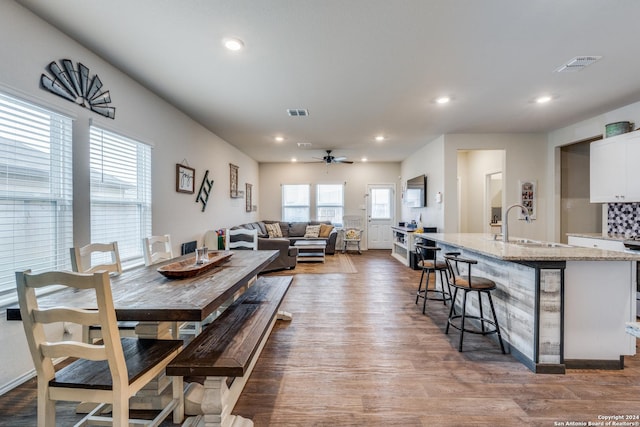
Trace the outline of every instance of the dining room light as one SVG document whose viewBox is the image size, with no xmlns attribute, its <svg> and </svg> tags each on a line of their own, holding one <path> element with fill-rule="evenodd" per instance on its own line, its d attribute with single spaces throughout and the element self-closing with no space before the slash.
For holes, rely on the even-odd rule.
<svg viewBox="0 0 640 427">
<path fill-rule="evenodd" d="M 243 49 L 244 47 L 244 42 L 241 40 L 237 38 L 226 38 L 224 39 L 223 40 L 223 44 L 225 48 L 231 51 L 238 51 Z"/>
</svg>

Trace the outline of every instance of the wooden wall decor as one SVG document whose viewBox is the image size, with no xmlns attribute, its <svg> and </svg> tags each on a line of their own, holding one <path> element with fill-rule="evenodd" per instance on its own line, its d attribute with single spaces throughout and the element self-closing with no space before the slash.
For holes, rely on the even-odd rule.
<svg viewBox="0 0 640 427">
<path fill-rule="evenodd" d="M 100 79 L 97 75 L 90 77 L 88 68 L 78 61 L 76 69 L 70 59 L 61 59 L 59 64 L 53 60 L 46 68 L 50 75 L 42 74 L 40 80 L 40 87 L 50 92 L 106 117 L 113 119 L 115 118 L 115 107 L 108 106 L 111 102 L 110 93 L 108 90 L 103 90 L 103 85 Z"/>
<path fill-rule="evenodd" d="M 202 203 L 202 212 L 204 212 L 206 208 L 211 191 L 214 181 L 213 179 L 209 181 L 208 176 L 209 170 L 206 170 L 205 174 L 202 181 L 198 194 L 196 198 L 196 202 Z"/>
<path fill-rule="evenodd" d="M 252 210 L 252 184 L 246 183 L 245 186 L 245 211 L 247 212 L 251 212 Z"/>
<path fill-rule="evenodd" d="M 193 194 L 195 191 L 195 169 L 189 167 L 182 164 L 176 164 L 176 191 L 179 192 Z"/>
<path fill-rule="evenodd" d="M 237 166 L 233 164 L 229 164 L 230 170 L 230 197 L 233 198 L 238 198 L 239 196 L 238 185 L 238 166 Z"/>
</svg>

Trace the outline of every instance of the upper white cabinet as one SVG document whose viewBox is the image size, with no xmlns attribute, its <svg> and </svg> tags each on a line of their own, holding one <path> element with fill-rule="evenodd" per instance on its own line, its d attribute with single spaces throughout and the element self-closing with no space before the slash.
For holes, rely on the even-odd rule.
<svg viewBox="0 0 640 427">
<path fill-rule="evenodd" d="M 590 199 L 591 203 L 634 202 L 640 202 L 640 166 L 638 162 L 640 158 L 640 132 L 630 132 L 591 143 L 590 150 Z"/>
</svg>

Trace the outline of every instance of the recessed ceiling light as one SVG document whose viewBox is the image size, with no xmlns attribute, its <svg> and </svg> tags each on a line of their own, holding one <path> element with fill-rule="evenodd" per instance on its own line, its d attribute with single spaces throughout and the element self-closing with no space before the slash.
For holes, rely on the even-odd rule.
<svg viewBox="0 0 640 427">
<path fill-rule="evenodd" d="M 547 95 L 545 95 L 537 98 L 536 99 L 536 103 L 541 104 L 547 103 L 551 101 L 552 99 L 552 97 Z"/>
<path fill-rule="evenodd" d="M 238 51 L 243 49 L 244 47 L 244 42 L 241 40 L 237 38 L 225 38 L 223 41 L 225 48 L 231 51 Z"/>
<path fill-rule="evenodd" d="M 367 158 L 365 157 L 364 157 L 360 160 L 363 162 L 367 162 Z"/>
<path fill-rule="evenodd" d="M 380 142 L 385 140 L 385 137 L 383 135 L 379 135 L 375 137 L 375 140 Z"/>
<path fill-rule="evenodd" d="M 282 142 L 284 141 L 284 137 L 280 136 L 277 136 L 274 138 L 276 142 Z"/>
<path fill-rule="evenodd" d="M 443 96 L 436 99 L 436 103 L 441 104 L 445 104 L 449 102 L 450 102 L 451 98 L 447 96 Z"/>
<path fill-rule="evenodd" d="M 292 159 L 291 157 L 291 162 L 297 162 L 297 158 L 293 157 Z"/>
</svg>

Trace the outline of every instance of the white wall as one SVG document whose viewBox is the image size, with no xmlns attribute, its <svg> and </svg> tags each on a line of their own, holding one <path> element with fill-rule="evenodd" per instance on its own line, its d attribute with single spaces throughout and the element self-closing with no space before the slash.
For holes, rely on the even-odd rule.
<svg viewBox="0 0 640 427">
<path fill-rule="evenodd" d="M 179 243 L 192 240 L 202 242 L 204 231 L 253 220 L 257 213 L 246 213 L 244 199 L 229 199 L 229 162 L 239 166 L 240 189 L 244 191 L 244 182 L 254 184 L 254 204 L 259 204 L 258 163 L 218 137 L 100 58 L 50 26 L 14 2 L 2 1 L 0 5 L 0 57 L 5 58 L 0 63 L 0 90 L 52 109 L 57 110 L 74 118 L 74 239 L 76 246 L 90 242 L 88 128 L 90 120 L 121 134 L 152 144 L 153 212 L 152 233 L 157 234 L 171 233 L 175 251 L 179 253 Z M 90 75 L 97 74 L 111 94 L 112 106 L 116 107 L 115 120 L 105 118 L 39 88 L 39 80 L 49 62 L 63 59 L 81 62 L 90 69 Z M 0 393 L 31 370 L 32 366 L 20 322 L 6 322 L 4 309 L 0 322 L 2 345 L 0 349 Z M 177 193 L 175 189 L 175 165 L 184 161 L 196 170 L 196 193 L 206 170 L 214 181 L 213 189 L 205 212 L 201 212 L 201 206 L 195 202 L 196 195 Z"/>
<path fill-rule="evenodd" d="M 444 137 L 441 136 L 424 144 L 426 145 L 414 153 L 402 162 L 401 167 L 401 183 L 406 186 L 406 181 L 416 176 L 423 174 L 427 175 L 427 206 L 423 208 L 413 208 L 401 205 L 399 221 L 404 221 L 409 222 L 414 219 L 417 223 L 422 216 L 421 222 L 424 227 L 436 227 L 441 233 L 444 225 L 443 206 L 444 202 L 440 203 L 436 202 L 436 195 L 439 193 L 444 194 Z"/>
<path fill-rule="evenodd" d="M 548 194 L 545 189 L 548 173 L 545 165 L 546 153 L 546 135 L 538 134 L 452 134 L 445 136 L 445 170 L 446 192 L 449 196 L 445 208 L 445 232 L 456 232 L 458 228 L 456 222 L 458 207 L 455 199 L 456 181 L 457 172 L 456 167 L 458 150 L 505 150 L 505 167 L 503 173 L 504 194 L 505 206 L 519 202 L 518 181 L 523 179 L 530 180 L 537 180 L 538 184 L 537 208 L 537 219 L 531 224 L 516 220 L 513 212 L 509 225 L 510 235 L 515 236 L 538 239 L 546 239 L 545 230 L 549 218 L 544 213 L 546 209 Z"/>
<path fill-rule="evenodd" d="M 396 212 L 400 202 L 400 163 L 363 163 L 326 165 L 319 163 L 263 163 L 259 165 L 260 201 L 258 205 L 259 220 L 276 220 L 281 218 L 281 184 L 345 184 L 345 215 L 365 214 L 367 184 L 395 184 L 397 189 L 396 193 Z M 311 218 L 315 218 L 315 204 L 312 200 L 312 207 Z M 311 198 L 316 194 L 312 191 Z"/>
</svg>

